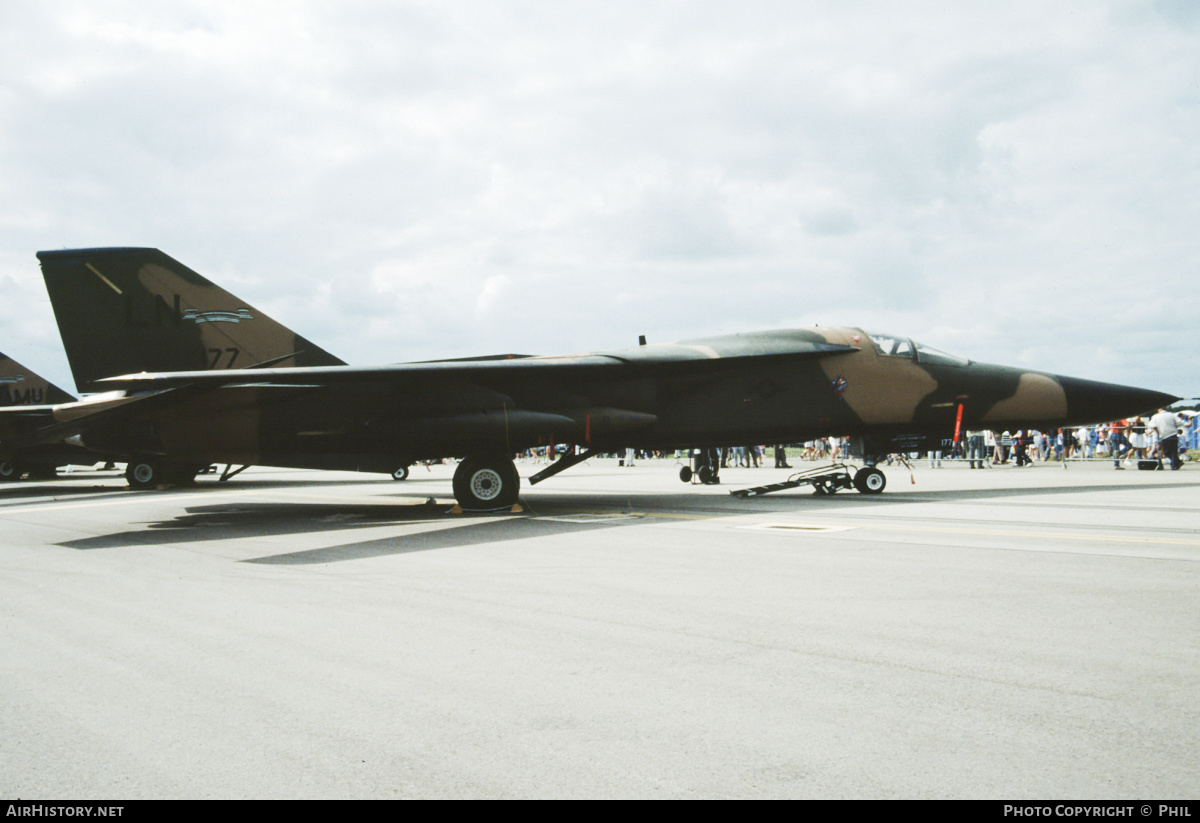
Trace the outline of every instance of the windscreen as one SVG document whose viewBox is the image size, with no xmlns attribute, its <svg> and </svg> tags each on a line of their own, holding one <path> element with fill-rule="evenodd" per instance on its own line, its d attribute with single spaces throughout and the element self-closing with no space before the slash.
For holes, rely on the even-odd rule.
<svg viewBox="0 0 1200 823">
<path fill-rule="evenodd" d="M 945 365 L 964 366 L 968 365 L 970 361 L 966 358 L 959 357 L 920 343 L 916 343 L 909 338 L 886 334 L 868 333 L 869 337 L 883 356 L 905 357 L 919 362 Z"/>
</svg>

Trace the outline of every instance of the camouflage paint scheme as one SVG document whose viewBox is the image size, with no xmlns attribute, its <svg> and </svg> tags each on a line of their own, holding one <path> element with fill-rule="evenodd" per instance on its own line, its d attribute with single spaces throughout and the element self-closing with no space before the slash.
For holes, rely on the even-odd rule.
<svg viewBox="0 0 1200 823">
<path fill-rule="evenodd" d="M 261 320 L 234 297 L 215 310 L 210 295 L 218 288 L 155 249 L 97 249 L 38 253 L 77 383 L 126 392 L 121 404 L 100 414 L 71 407 L 56 409 L 53 436 L 79 435 L 87 446 L 178 466 L 226 463 L 389 472 L 418 459 L 467 457 L 454 486 L 460 501 L 479 504 L 472 483 L 497 505 L 516 500 L 518 482 L 510 455 L 541 444 L 573 444 L 597 451 L 802 441 L 825 435 L 849 436 L 868 458 L 954 433 L 961 405 L 961 428 L 1046 429 L 1102 422 L 1159 408 L 1176 398 L 1157 392 L 967 361 L 895 337 L 846 328 L 765 331 L 561 357 L 501 356 L 359 368 L 318 362 L 333 357 L 275 324 L 247 337 L 256 343 L 233 342 L 232 329 L 247 336 Z M 231 369 L 247 359 L 267 367 Z M 269 365 L 282 354 L 292 356 L 283 367 Z"/>
<path fill-rule="evenodd" d="M 73 396 L 9 357 L 0 352 L 0 407 L 6 408 L 9 419 L 23 418 L 27 421 L 44 420 L 54 405 L 75 402 Z M 98 461 L 100 457 L 79 446 L 62 443 L 47 443 L 31 446 L 13 454 L 0 454 L 0 481 L 18 479 L 25 474 L 37 478 L 53 478 L 58 467 L 71 464 L 89 465 Z"/>
<path fill-rule="evenodd" d="M 279 366 L 314 366 L 345 365 L 340 360 L 156 249 L 101 249 L 37 253 L 70 364 L 80 393 L 101 390 L 95 383 L 101 378 L 143 371 L 174 371 L 247 367 L 275 360 Z"/>
<path fill-rule="evenodd" d="M 6 355 L 0 352 L 0 407 L 48 405 L 71 402 L 76 398 Z"/>
<path fill-rule="evenodd" d="M 164 254 L 151 249 L 116 249 L 42 253 L 49 262 L 43 269 L 75 380 L 81 391 L 97 391 L 97 379 L 126 371 L 228 368 L 239 364 L 342 365 L 341 361 Z M 16 447 L 33 442 L 44 459 L 53 451 L 74 456 L 57 464 L 121 460 L 145 453 L 123 447 L 115 451 L 92 444 L 94 455 L 84 450 L 76 421 L 84 418 L 99 428 L 125 413 L 117 410 L 136 399 L 115 391 L 78 401 L 62 390 L 46 391 L 42 397 L 35 388 L 18 396 L 43 405 L 20 413 L 0 411 L 0 460 L 33 466 L 31 446 Z"/>
</svg>

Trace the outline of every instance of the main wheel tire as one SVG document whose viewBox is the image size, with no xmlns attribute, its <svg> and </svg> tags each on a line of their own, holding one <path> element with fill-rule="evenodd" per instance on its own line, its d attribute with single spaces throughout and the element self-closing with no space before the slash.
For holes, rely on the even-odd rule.
<svg viewBox="0 0 1200 823">
<path fill-rule="evenodd" d="M 139 459 L 128 462 L 125 475 L 132 489 L 146 489 L 155 487 L 164 481 L 164 470 L 161 462 L 147 459 Z"/>
<path fill-rule="evenodd" d="M 874 467 L 861 469 L 856 473 L 853 481 L 856 489 L 861 493 L 866 494 L 879 494 L 886 488 L 886 477 L 883 472 Z"/>
<path fill-rule="evenodd" d="M 407 464 L 392 471 L 391 478 L 395 481 L 402 481 L 408 479 L 410 472 L 410 468 Z"/>
<path fill-rule="evenodd" d="M 24 468 L 17 463 L 12 461 L 4 461 L 0 463 L 0 481 L 18 481 L 24 472 Z"/>
<path fill-rule="evenodd" d="M 688 484 L 692 479 L 693 473 L 692 468 L 685 466 L 680 469 L 679 477 L 681 481 Z"/>
<path fill-rule="evenodd" d="M 485 510 L 511 507 L 518 500 L 520 479 L 519 474 L 511 459 L 501 456 L 473 456 L 462 461 L 455 472 L 453 482 L 454 496 L 463 509 Z"/>
</svg>

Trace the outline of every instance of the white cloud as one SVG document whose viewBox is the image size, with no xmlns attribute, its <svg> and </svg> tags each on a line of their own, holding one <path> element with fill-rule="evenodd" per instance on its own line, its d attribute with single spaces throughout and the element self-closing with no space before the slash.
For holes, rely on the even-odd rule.
<svg viewBox="0 0 1200 823">
<path fill-rule="evenodd" d="M 641 332 L 658 339 L 799 323 L 854 323 L 903 332 L 980 359 L 1028 365 L 1196 393 L 1194 360 L 1157 333 L 1196 337 L 1200 151 L 1200 21 L 1192 3 L 1126 1 L 1004 4 L 757 2 L 742 3 L 359 2 L 47 3 L 17 1 L 0 9 L 0 283 L 37 281 L 34 250 L 87 245 L 154 244 L 210 276 L 243 278 L 248 299 L 353 363 L 474 354 L 490 350 L 550 352 L 629 344 Z M 53 340 L 53 320 L 36 288 L 5 289 L 25 333 Z"/>
</svg>

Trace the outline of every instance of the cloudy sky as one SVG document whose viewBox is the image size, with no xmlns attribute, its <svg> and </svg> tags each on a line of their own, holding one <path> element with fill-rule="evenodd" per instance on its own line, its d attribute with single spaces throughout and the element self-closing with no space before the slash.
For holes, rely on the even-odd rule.
<svg viewBox="0 0 1200 823">
<path fill-rule="evenodd" d="M 792 326 L 851 325 L 902 334 L 971 358 L 1196 395 L 1200 386 L 1200 5 L 1191 0 L 1010 0 L 1006 3 L 604 0 L 169 2 L 3 0 L 0 14 L 0 350 L 72 388 L 34 253 L 42 249 L 127 245 L 158 247 L 347 360 L 364 364 L 505 352 L 565 353 L 732 332 Z"/>
</svg>

